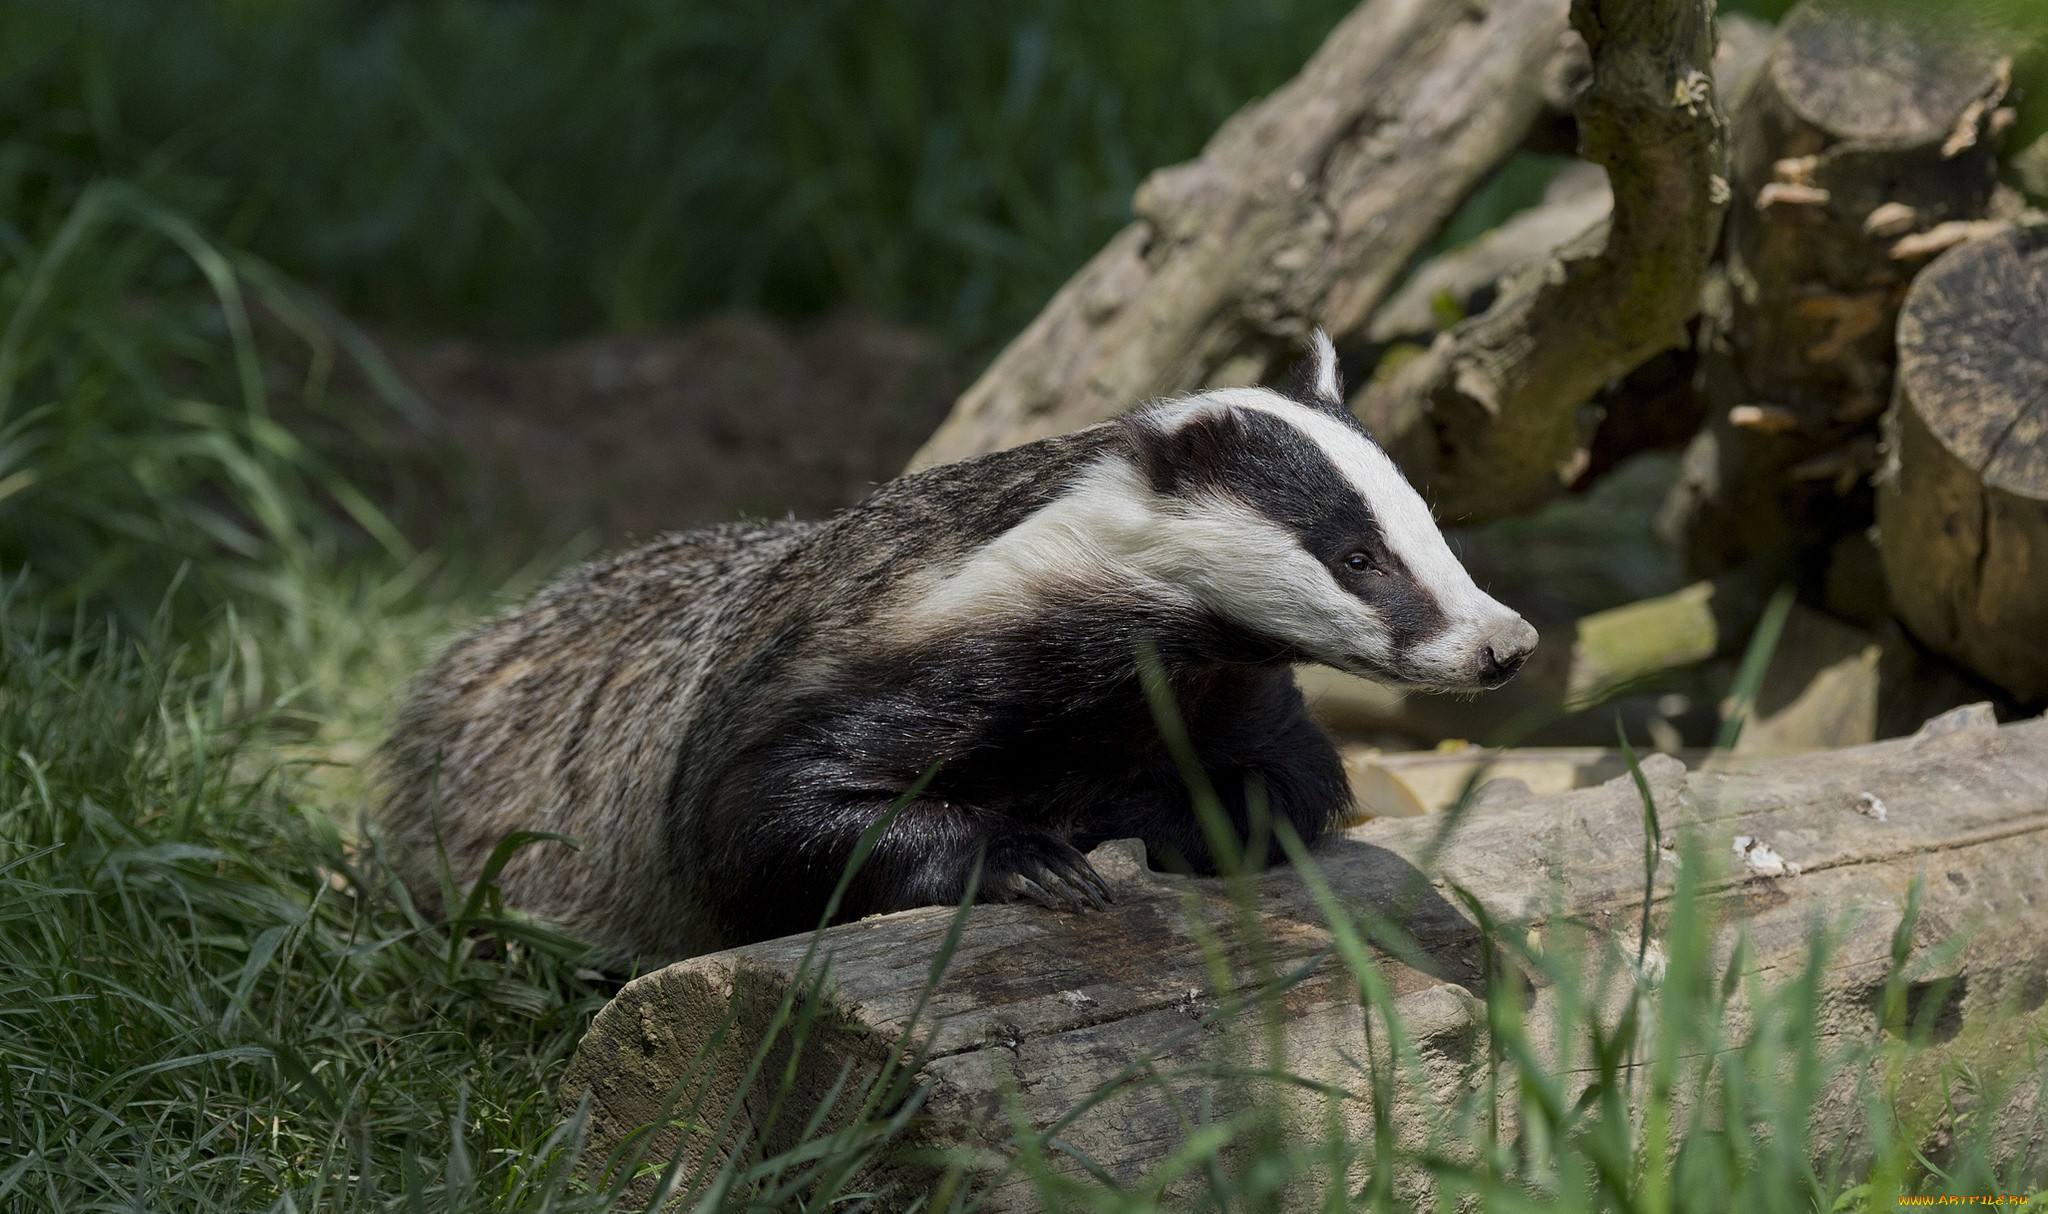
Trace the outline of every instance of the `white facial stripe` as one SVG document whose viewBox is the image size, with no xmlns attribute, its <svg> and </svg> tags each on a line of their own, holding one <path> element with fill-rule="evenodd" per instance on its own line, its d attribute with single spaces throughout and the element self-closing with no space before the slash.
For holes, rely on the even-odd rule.
<svg viewBox="0 0 2048 1214">
<path fill-rule="evenodd" d="M 1136 470 L 1120 460 L 1104 459 L 1086 473 L 1072 490 L 975 552 L 961 565 L 913 584 L 894 621 L 915 631 L 978 618 L 1027 613 L 1040 592 L 1058 586 L 1092 585 L 1102 589 L 1127 588 L 1159 594 L 1166 604 L 1194 605 L 1190 593 L 1172 584 L 1149 584 L 1131 554 L 1158 539 L 1161 520 L 1155 499 Z"/>
<path fill-rule="evenodd" d="M 1512 617 L 1512 613 L 1479 590 L 1447 544 L 1428 507 L 1389 458 L 1377 445 L 1343 422 L 1263 389 L 1225 389 L 1206 394 L 1206 398 L 1222 405 L 1261 412 L 1283 420 L 1310 439 L 1359 493 L 1379 524 L 1385 542 L 1415 578 L 1437 601 L 1455 626 L 1462 621 L 1483 619 L 1491 626 Z"/>
<path fill-rule="evenodd" d="M 1230 499 L 1210 497 L 1201 499 L 1181 521 L 1192 533 L 1185 574 L 1203 602 L 1224 616 L 1326 663 L 1353 667 L 1361 659 L 1383 664 L 1391 660 L 1392 634 L 1380 614 L 1338 585 L 1324 566 L 1301 547 L 1295 536 L 1245 505 Z"/>
<path fill-rule="evenodd" d="M 1349 591 L 1282 526 L 1232 496 L 1158 496 L 1140 470 L 1118 457 L 1104 456 L 1056 500 L 953 567 L 914 577 L 883 623 L 905 641 L 925 640 L 937 629 L 1029 616 L 1049 594 L 1068 588 L 1095 596 L 1124 596 L 1165 610 L 1210 611 L 1317 660 L 1361 673 L 1382 672 L 1420 683 L 1454 686 L 1472 682 L 1477 644 L 1516 615 L 1478 589 L 1446 544 L 1425 504 L 1382 451 L 1342 421 L 1260 389 L 1229 389 L 1152 407 L 1152 419 L 1169 428 L 1208 410 L 1243 408 L 1279 417 L 1315 443 L 1371 508 L 1390 547 L 1445 613 L 1446 628 L 1397 654 L 1391 628 L 1373 607 Z"/>
<path fill-rule="evenodd" d="M 945 624 L 1027 613 L 1042 592 L 1064 586 L 1086 586 L 1097 592 L 1124 589 L 1160 605 L 1208 609 L 1329 662 L 1384 657 L 1391 637 L 1376 612 L 1335 584 L 1325 569 L 1282 528 L 1243 504 L 1228 499 L 1166 500 L 1155 495 L 1135 467 L 1108 457 L 1091 469 L 1072 491 L 985 546 L 954 570 L 916 587 L 890 622 L 906 635 L 920 635 Z"/>
</svg>

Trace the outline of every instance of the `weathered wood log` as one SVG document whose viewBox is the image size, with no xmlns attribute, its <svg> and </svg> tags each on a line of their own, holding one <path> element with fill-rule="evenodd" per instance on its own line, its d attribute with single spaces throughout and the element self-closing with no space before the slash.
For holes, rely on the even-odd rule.
<svg viewBox="0 0 2048 1214">
<path fill-rule="evenodd" d="M 2042 134 L 2033 138 L 2009 157 L 2007 163 L 2008 176 L 2025 197 L 2037 204 L 2048 204 L 2048 134 Z"/>
<path fill-rule="evenodd" d="M 919 1059 L 924 1121 L 915 1145 L 957 1151 L 994 1169 L 1013 1152 L 1012 1115 L 1041 1133 L 1056 1125 L 1067 1170 L 1082 1156 L 1120 1183 L 1137 1183 L 1186 1139 L 1185 1109 L 1221 1118 L 1250 1098 L 1304 1101 L 1310 1126 L 1327 1113 L 1363 1140 L 1373 1135 L 1371 1103 L 1354 1049 L 1364 1037 L 1357 989 L 1330 962 L 1331 929 L 1298 870 L 1273 869 L 1251 881 L 1254 930 L 1221 882 L 1151 874 L 1130 842 L 1103 847 L 1094 861 L 1120 892 L 1110 911 L 1073 915 L 1013 904 L 970 909 L 943 979 L 926 988 L 957 912 L 933 907 L 832 928 L 818 943 L 833 959 L 834 986 L 805 1005 L 822 1016 L 803 1052 L 765 1055 L 796 1091 L 771 1124 L 769 1097 L 748 1098 L 746 1063 L 808 953 L 806 940 L 783 940 L 693 959 L 635 980 L 598 1016 L 563 1080 L 564 1106 L 588 1105 L 592 1159 L 662 1113 L 673 1090 L 699 1085 L 744 1114 L 742 1125 L 669 1127 L 653 1136 L 655 1156 L 715 1157 L 743 1133 L 773 1147 L 809 1124 L 840 1125 L 890 1057 Z M 1959 999 L 1958 1030 L 1912 1063 L 1924 1078 L 1944 1064 L 1976 1067 L 1987 1092 L 2029 1057 L 2012 1044 L 2048 1024 L 2048 718 L 1998 728 L 1968 709 L 1931 723 L 1911 740 L 1688 774 L 1679 762 L 1653 755 L 1643 767 L 1669 833 L 1718 832 L 1728 867 L 1707 884 L 1748 940 L 1750 972 L 1768 986 L 1805 971 L 1814 919 L 1849 917 L 1847 937 L 1828 955 L 1820 1033 L 1846 1040 L 1874 1038 L 1911 887 L 1925 880 L 1915 940 L 1937 955 Z M 1642 805 L 1627 780 L 1541 798 L 1505 782 L 1489 786 L 1433 862 L 1435 819 L 1381 819 L 1331 836 L 1314 857 L 1339 902 L 1401 920 L 1422 953 L 1376 959 L 1426 1071 L 1427 1083 L 1394 1091 L 1397 1133 L 1426 1116 L 1430 1088 L 1466 1091 L 1487 1057 L 1479 926 L 1443 893 L 1453 883 L 1502 923 L 1586 924 L 1633 952 L 1644 879 Z M 1280 1000 L 1288 1070 L 1344 1093 L 1329 1108 L 1307 1091 L 1203 1075 L 1228 1037 L 1211 1021 L 1223 980 L 1242 993 L 1302 965 L 1321 966 Z M 928 1192 L 939 1165 L 929 1153 L 882 1163 L 868 1181 L 899 1201 Z M 1550 1040 L 1559 996 L 1548 986 L 1526 994 L 1531 1040 Z M 1823 1142 L 1853 1134 L 1859 1105 L 1846 1099 L 1814 1110 Z M 984 1209 L 1033 1209 L 1034 1195 L 1016 1175 L 1000 1181 Z M 2027 1133 L 2035 1110 L 2023 1102 L 1980 1112 Z M 1931 1081 L 1901 1098 L 1937 1103 L 1949 1089 Z M 1067 1114 L 1105 1084 L 1114 1091 L 1067 1120 Z M 1547 1059 L 1560 1075 L 1573 1076 L 1573 1059 Z M 1220 972 L 1202 941 L 1221 942 Z M 1667 929 L 1653 914 L 1652 943 Z"/>
<path fill-rule="evenodd" d="M 1756 578 L 1739 573 L 1714 581 L 1703 581 L 1669 594 L 1586 616 L 1578 621 L 1562 704 L 1571 709 L 1605 702 L 1626 689 L 1736 651 L 1747 639 L 1762 610 L 1766 589 Z"/>
<path fill-rule="evenodd" d="M 1590 75 L 1590 62 L 1581 40 L 1574 36 L 1553 60 L 1546 74 L 1546 112 L 1538 121 L 1524 147 L 1526 151 L 1551 155 L 1576 155 L 1579 143 L 1574 107 Z M 1712 73 L 1717 94 L 1726 101 L 1734 99 L 1765 59 L 1774 27 L 1769 22 L 1740 13 L 1723 12 L 1716 15 L 1717 45 Z"/>
<path fill-rule="evenodd" d="M 1542 201 L 1468 243 L 1426 261 L 1374 315 L 1366 331 L 1369 358 L 1378 359 L 1385 347 L 1403 343 L 1426 347 L 1452 325 L 1491 306 L 1505 277 L 1548 258 L 1554 251 L 1608 219 L 1613 200 L 1605 173 L 1593 165 L 1583 163 L 1567 167 L 1546 191 Z"/>
<path fill-rule="evenodd" d="M 1360 328 L 1405 269 L 1467 195 L 1521 140 L 1542 106 L 1543 73 L 1565 30 L 1565 0 L 1496 0 L 1452 5 L 1430 0 L 1370 0 L 1339 24 L 1298 77 L 1226 122 L 1196 160 L 1153 173 L 1133 200 L 1137 217 L 1062 289 L 963 396 L 912 465 L 947 462 L 1092 424 L 1147 398 L 1211 385 L 1252 383 L 1293 352 L 1312 323 L 1342 335 Z"/>
<path fill-rule="evenodd" d="M 1476 700 L 1417 693 L 1319 667 L 1303 667 L 1296 675 L 1318 721 L 1339 738 L 1389 745 L 1384 739 L 1401 739 L 1422 747 L 1450 737 L 1494 745 L 1597 746 L 1614 738 L 1614 713 L 1619 712 L 1632 735 L 1641 739 L 1665 713 L 1657 710 L 1657 701 L 1673 693 L 1708 704 L 1722 693 L 1702 664 L 1739 655 L 1759 615 L 1771 585 L 1745 571 L 1648 599 L 1542 626 L 1548 636 L 1571 639 L 1543 646 L 1512 683 Z"/>
<path fill-rule="evenodd" d="M 1604 170 L 1583 161 L 1560 173 L 1539 203 L 1472 241 L 1427 261 L 1381 308 L 1368 328 L 1362 361 L 1370 365 L 1389 355 L 1397 360 L 1409 353 L 1401 347 L 1426 348 L 1441 331 L 1492 306 L 1509 278 L 1539 270 L 1563 247 L 1608 220 L 1613 200 Z M 1689 341 L 1649 360 L 1619 380 L 1603 386 L 1587 408 L 1597 420 L 1583 472 L 1571 488 L 1582 489 L 1629 457 L 1644 451 L 1682 448 L 1704 423 L 1706 403 L 1693 388 L 1698 358 Z M 1733 14 L 1718 16 L 1712 75 L 1716 97 L 1737 98 L 1764 63 L 1771 41 L 1772 27 L 1754 18 Z M 1565 101 L 1570 136 L 1554 149 L 1568 153 L 1577 149 L 1576 124 L 1568 119 L 1575 92 Z"/>
<path fill-rule="evenodd" d="M 1494 305 L 1443 334 L 1427 352 L 1365 386 L 1352 405 L 1413 480 L 1429 485 L 1440 515 L 1479 522 L 1530 509 L 1574 483 L 1584 467 L 1590 432 L 1581 409 L 1602 386 L 1684 339 L 1681 326 L 1694 314 L 1728 197 L 1720 117 L 1710 76 L 1714 47 L 1710 6 L 1692 2 L 1626 3 L 1579 1 L 1572 20 L 1592 51 L 1593 78 L 1577 104 L 1582 157 L 1607 169 L 1614 200 L 1611 222 L 1558 251 L 1554 259 L 1505 283 Z"/>
<path fill-rule="evenodd" d="M 1734 114 L 1731 141 L 1735 202 L 1729 218 L 1726 262 L 1729 286 L 1722 313 L 1708 316 L 1702 381 L 1714 411 L 1685 458 L 1684 474 L 1664 509 L 1661 526 L 1702 577 L 1735 567 L 1759 553 L 1820 551 L 1871 521 L 1869 477 L 1877 463 L 1876 418 L 1889 396 L 1894 320 L 1911 274 L 1926 257 L 1908 240 L 1983 215 L 1993 195 L 2000 114 L 2011 62 L 1996 46 L 1938 10 L 1834 0 L 1807 0 L 1781 22 L 1769 59 Z"/>
<path fill-rule="evenodd" d="M 2018 229 L 1959 247 L 1944 255 L 1917 278 L 1898 323 L 1899 374 L 1888 426 L 1892 465 L 1877 498 L 1882 558 L 1894 610 L 1915 635 L 2026 701 L 2048 700 L 2048 231 Z"/>
<path fill-rule="evenodd" d="M 1591 745 L 1612 737 L 1617 712 L 1632 736 L 1658 738 L 1671 726 L 1657 702 L 1673 692 L 1686 702 L 1686 711 L 1718 704 L 1760 616 L 1768 584 L 1740 571 L 1667 594 L 1579 618 L 1571 644 L 1517 680 L 1517 690 L 1475 702 L 1411 695 L 1333 671 L 1306 668 L 1298 675 L 1318 720 L 1340 738 L 1467 738 L 1484 742 L 1535 737 L 1547 745 Z M 1782 753 L 1852 746 L 1903 735 L 1928 717 L 1958 705 L 1989 699 L 2011 709 L 2005 693 L 1909 640 L 1888 616 L 1859 626 L 1802 606 L 1793 606 L 1737 745 L 1741 753 Z M 1400 795 L 1390 791 L 1372 803 L 1400 806 Z M 1547 715 L 1561 722 L 1519 733 Z M 1353 781 L 1364 804 L 1365 786 Z"/>
</svg>

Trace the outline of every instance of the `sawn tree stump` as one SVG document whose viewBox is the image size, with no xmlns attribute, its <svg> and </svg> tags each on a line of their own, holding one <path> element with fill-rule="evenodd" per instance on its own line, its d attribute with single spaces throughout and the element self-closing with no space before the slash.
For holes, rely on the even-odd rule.
<svg viewBox="0 0 2048 1214">
<path fill-rule="evenodd" d="M 1889 425 L 1893 465 L 1878 495 L 1878 513 L 1885 580 L 1897 615 L 1922 641 L 2028 702 L 2048 700 L 2048 232 L 2013 230 L 1948 251 L 1916 280 L 1900 319 L 1898 380 Z"/>
</svg>

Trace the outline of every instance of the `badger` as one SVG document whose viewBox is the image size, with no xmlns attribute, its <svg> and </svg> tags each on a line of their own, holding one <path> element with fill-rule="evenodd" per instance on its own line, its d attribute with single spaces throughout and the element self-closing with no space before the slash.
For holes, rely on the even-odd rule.
<svg viewBox="0 0 2048 1214">
<path fill-rule="evenodd" d="M 453 644 L 414 688 L 381 755 L 383 840 L 397 873 L 431 910 L 447 878 L 466 887 L 512 831 L 558 832 L 578 845 L 522 848 L 496 878 L 503 901 L 621 954 L 660 963 L 816 927 L 864 832 L 894 814 L 844 891 L 839 919 L 961 900 L 978 868 L 980 896 L 1083 909 L 1110 896 L 1083 853 L 1109 838 L 1140 837 L 1156 862 L 1200 874 L 1216 870 L 1183 773 L 1147 699 L 1147 662 L 1230 826 L 1245 838 L 1260 812 L 1312 843 L 1348 810 L 1351 793 L 1335 747 L 1310 717 L 1292 670 L 1304 662 L 1431 689 L 1482 689 L 1505 682 L 1534 649 L 1535 629 L 1473 584 L 1418 495 L 1345 407 L 1334 351 L 1320 332 L 1289 388 L 1231 388 L 1150 403 L 1085 430 L 902 476 L 824 521 L 741 522 L 678 534 L 582 567 Z"/>
</svg>

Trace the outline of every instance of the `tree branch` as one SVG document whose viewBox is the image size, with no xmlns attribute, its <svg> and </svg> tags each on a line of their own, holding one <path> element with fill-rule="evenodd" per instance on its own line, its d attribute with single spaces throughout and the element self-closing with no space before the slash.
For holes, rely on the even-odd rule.
<svg viewBox="0 0 2048 1214">
<path fill-rule="evenodd" d="M 1714 45 L 1710 5 L 1700 0 L 1576 0 L 1571 19 L 1592 51 L 1593 77 L 1577 108 L 1584 157 L 1606 168 L 1614 190 L 1613 218 L 1507 282 L 1492 307 L 1440 336 L 1432 349 L 1364 388 L 1352 404 L 1413 478 L 1427 484 L 1442 516 L 1463 522 L 1494 518 L 1533 508 L 1571 483 L 1583 463 L 1591 426 L 1580 415 L 1582 405 L 1603 385 L 1680 340 L 1682 324 L 1694 313 L 1729 195 L 1722 123 L 1711 81 Z"/>
</svg>

